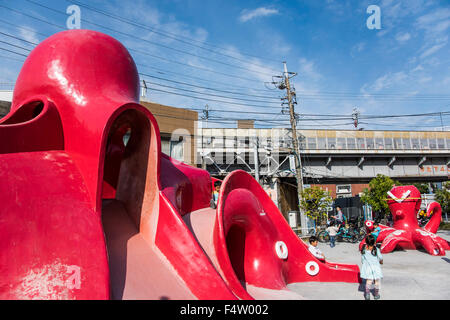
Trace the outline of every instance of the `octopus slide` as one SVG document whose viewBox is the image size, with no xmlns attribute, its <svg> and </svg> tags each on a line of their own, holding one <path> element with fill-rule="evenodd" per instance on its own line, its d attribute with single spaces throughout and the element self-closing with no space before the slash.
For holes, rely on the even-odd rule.
<svg viewBox="0 0 450 320">
<path fill-rule="evenodd" d="M 212 179 L 208 172 L 177 161 L 162 153 L 158 124 L 149 110 L 139 104 L 139 76 L 133 59 L 122 44 L 108 35 L 88 30 L 71 30 L 58 33 L 41 42 L 28 56 L 17 79 L 10 113 L 0 121 L 0 299 L 302 299 L 299 295 L 288 290 L 286 284 L 307 281 L 338 282 L 356 282 L 360 281 L 358 266 L 321 262 L 311 255 L 306 246 L 290 228 L 280 212 L 257 182 L 244 171 L 234 171 L 222 182 L 217 209 L 210 209 Z"/>
<path fill-rule="evenodd" d="M 380 248 L 382 253 L 389 253 L 396 249 L 411 250 L 422 248 L 428 253 L 435 256 L 442 256 L 446 255 L 446 250 L 450 250 L 450 245 L 448 241 L 436 235 L 441 220 L 442 214 L 441 205 L 437 202 L 431 202 L 427 208 L 427 216 L 431 217 L 428 223 L 422 228 L 418 225 L 417 214 L 421 206 L 421 195 L 418 189 L 414 185 L 408 186 L 394 186 L 391 190 L 387 192 L 388 198 L 386 199 L 393 218 L 393 227 L 389 227 L 384 225 L 380 225 L 380 231 L 376 241 L 381 244 Z M 373 222 L 369 220 L 366 224 L 367 229 L 373 229 Z M 360 250 L 365 243 L 364 239 L 360 244 Z"/>
</svg>

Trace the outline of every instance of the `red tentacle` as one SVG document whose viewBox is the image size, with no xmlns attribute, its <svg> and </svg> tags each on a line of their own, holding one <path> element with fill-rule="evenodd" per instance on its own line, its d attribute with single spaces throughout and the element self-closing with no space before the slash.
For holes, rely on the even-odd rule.
<svg viewBox="0 0 450 320">
<path fill-rule="evenodd" d="M 425 225 L 424 229 L 429 232 L 434 233 L 436 233 L 439 227 L 441 220 L 442 214 L 442 210 L 440 204 L 437 202 L 433 202 L 428 205 L 427 210 L 427 217 L 431 215 L 432 213 L 432 216 L 429 222 Z"/>
</svg>

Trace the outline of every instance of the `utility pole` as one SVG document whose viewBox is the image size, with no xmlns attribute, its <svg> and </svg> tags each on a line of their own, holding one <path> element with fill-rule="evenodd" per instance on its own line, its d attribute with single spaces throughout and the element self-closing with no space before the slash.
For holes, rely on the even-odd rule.
<svg viewBox="0 0 450 320">
<path fill-rule="evenodd" d="M 204 140 L 203 129 L 203 121 L 202 124 L 202 162 L 202 169 L 206 170 L 206 165 L 204 152 L 203 147 L 204 149 L 204 143 L 203 138 Z M 202 120 L 206 120 L 206 128 L 208 128 L 209 110 L 209 106 L 207 103 L 203 112 Z"/>
<path fill-rule="evenodd" d="M 258 149 L 259 145 L 258 140 L 258 136 L 256 136 L 254 142 L 254 156 L 255 174 L 255 180 L 259 183 L 260 183 L 259 178 L 260 178 L 259 171 L 259 166 Z"/>
<path fill-rule="evenodd" d="M 283 80 L 284 86 L 278 87 L 281 89 L 286 89 L 287 94 L 287 98 L 289 108 L 290 120 L 292 130 L 293 146 L 294 146 L 296 174 L 299 208 L 300 213 L 301 211 L 300 207 L 301 199 L 301 194 L 303 190 L 303 178 L 301 158 L 300 150 L 297 136 L 296 121 L 295 113 L 294 108 L 293 97 L 295 97 L 295 90 L 291 90 L 289 74 L 297 75 L 294 73 L 288 73 L 287 68 L 286 62 L 283 62 L 284 68 Z"/>
<path fill-rule="evenodd" d="M 360 113 L 356 107 L 353 110 L 352 117 L 354 124 L 354 126 L 357 130 L 359 122 L 359 117 Z"/>
<path fill-rule="evenodd" d="M 206 120 L 206 128 L 208 128 L 209 111 L 209 105 L 207 104 L 206 103 L 205 108 L 203 111 L 203 115 L 202 119 Z"/>
</svg>

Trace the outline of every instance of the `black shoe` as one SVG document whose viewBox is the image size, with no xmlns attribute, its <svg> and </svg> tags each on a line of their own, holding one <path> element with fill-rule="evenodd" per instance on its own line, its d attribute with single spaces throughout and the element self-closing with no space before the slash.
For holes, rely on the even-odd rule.
<svg viewBox="0 0 450 320">
<path fill-rule="evenodd" d="M 364 296 L 365 300 L 370 300 L 370 293 L 365 293 Z"/>
</svg>

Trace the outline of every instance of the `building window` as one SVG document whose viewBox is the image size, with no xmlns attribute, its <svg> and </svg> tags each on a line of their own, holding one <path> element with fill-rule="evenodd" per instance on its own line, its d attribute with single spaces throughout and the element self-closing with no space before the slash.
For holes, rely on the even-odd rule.
<svg viewBox="0 0 450 320">
<path fill-rule="evenodd" d="M 316 149 L 316 139 L 315 137 L 313 138 L 307 138 L 307 145 L 308 149 Z"/>
<path fill-rule="evenodd" d="M 249 137 L 238 137 L 238 147 L 241 148 L 248 148 L 249 146 Z"/>
<path fill-rule="evenodd" d="M 225 138 L 225 147 L 228 148 L 236 148 L 237 143 L 236 141 L 237 137 L 233 136 L 228 136 L 226 137 Z"/>
<path fill-rule="evenodd" d="M 411 149 L 411 143 L 409 138 L 403 138 L 404 149 Z"/>
<path fill-rule="evenodd" d="M 170 137 L 162 137 L 161 135 L 161 152 L 165 153 L 166 155 L 170 155 Z"/>
<path fill-rule="evenodd" d="M 353 192 L 351 190 L 351 185 L 347 184 L 348 185 L 337 185 L 336 188 L 336 193 L 339 194 L 345 194 Z"/>
<path fill-rule="evenodd" d="M 365 140 L 364 138 L 357 138 L 357 143 L 358 149 L 362 149 L 362 150 L 366 149 L 366 145 Z"/>
<path fill-rule="evenodd" d="M 328 149 L 336 149 L 336 138 L 328 138 Z"/>
<path fill-rule="evenodd" d="M 432 138 L 433 139 L 429 139 L 429 145 L 430 149 L 437 149 L 436 139 Z"/>
<path fill-rule="evenodd" d="M 344 138 L 338 138 L 337 141 L 337 149 L 345 150 L 347 148 L 346 145 L 346 139 Z"/>
<path fill-rule="evenodd" d="M 305 150 L 306 148 L 306 138 L 304 136 L 300 136 L 299 138 L 298 136 L 298 141 L 300 150 Z"/>
<path fill-rule="evenodd" d="M 437 139 L 437 143 L 438 149 L 445 149 L 445 140 L 443 139 Z"/>
<path fill-rule="evenodd" d="M 385 138 L 385 148 L 388 149 L 392 149 L 393 147 L 392 138 Z"/>
<path fill-rule="evenodd" d="M 412 140 L 411 138 L 412 145 L 412 149 L 418 149 L 420 148 L 419 143 L 419 139 L 415 138 L 413 138 Z"/>
<path fill-rule="evenodd" d="M 429 149 L 428 140 L 427 138 L 421 138 L 420 141 L 420 148 L 423 149 Z"/>
<path fill-rule="evenodd" d="M 384 143 L 383 138 L 377 138 L 375 139 L 376 149 L 384 149 Z"/>
<path fill-rule="evenodd" d="M 317 139 L 318 145 L 318 149 L 326 149 L 326 139 L 324 138 L 319 138 Z"/>
<path fill-rule="evenodd" d="M 400 138 L 395 138 L 394 141 L 394 149 L 403 149 L 402 139 Z"/>
<path fill-rule="evenodd" d="M 347 148 L 351 150 L 357 149 L 356 148 L 356 143 L 355 138 L 347 138 Z"/>
<path fill-rule="evenodd" d="M 366 139 L 367 145 L 367 149 L 375 149 L 375 144 L 373 140 L 373 138 L 368 138 Z"/>
<path fill-rule="evenodd" d="M 178 141 L 174 140 L 170 140 L 170 157 L 171 157 L 179 161 L 184 161 L 184 145 L 182 137 L 180 137 L 180 139 Z"/>
</svg>

